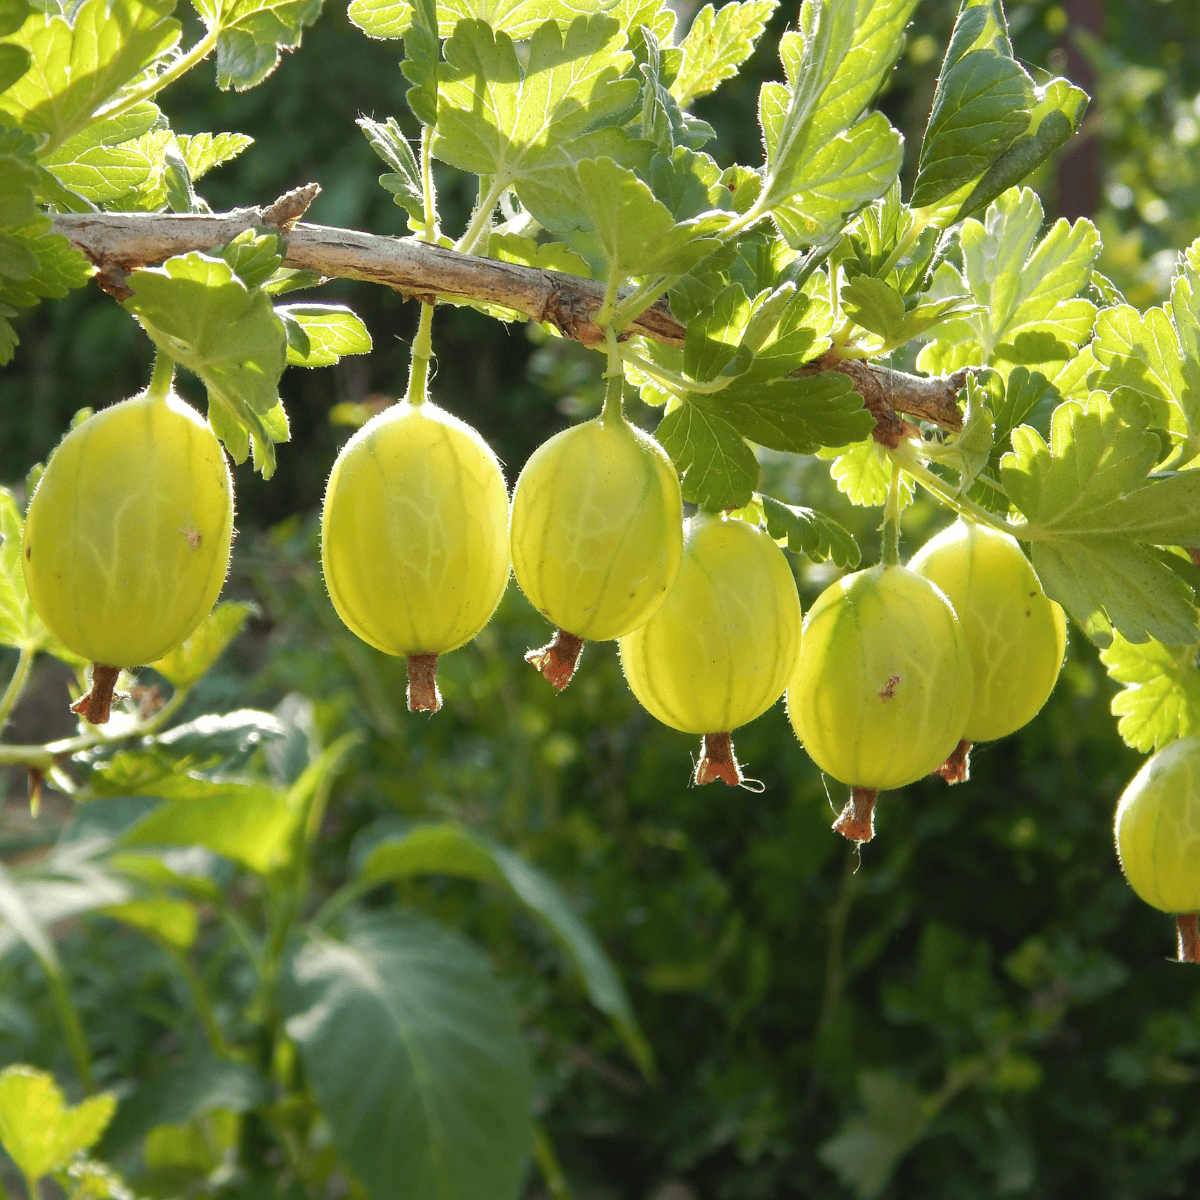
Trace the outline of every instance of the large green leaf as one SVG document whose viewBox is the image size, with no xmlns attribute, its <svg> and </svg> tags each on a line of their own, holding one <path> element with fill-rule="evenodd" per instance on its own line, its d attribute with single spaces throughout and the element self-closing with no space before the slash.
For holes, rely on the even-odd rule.
<svg viewBox="0 0 1200 1200">
<path fill-rule="evenodd" d="M 301 331 L 303 343 L 293 347 L 290 336 L 287 356 L 288 364 L 310 367 L 324 367 L 336 364 L 343 355 L 370 353 L 372 346 L 371 337 L 364 323 L 352 310 L 343 305 L 307 303 L 277 307 L 276 312 L 285 322 L 290 332 L 293 324 Z"/>
<path fill-rule="evenodd" d="M 283 50 L 293 49 L 300 44 L 304 27 L 315 21 L 321 10 L 322 0 L 193 0 L 194 6 L 207 26 L 219 30 L 217 45 L 217 83 L 220 88 L 243 90 L 255 86 L 270 74 L 278 64 Z"/>
<path fill-rule="evenodd" d="M 517 1200 L 531 1143 L 529 1064 L 513 1008 L 480 954 L 459 938 L 425 920 L 408 916 L 359 919 L 343 942 L 314 938 L 298 949 L 288 964 L 281 990 L 287 1033 L 298 1047 L 312 1091 L 327 1120 L 340 1158 L 376 1200 Z"/>
<path fill-rule="evenodd" d="M 286 361 L 286 336 L 282 320 L 275 313 L 268 294 L 248 287 L 225 259 L 197 252 L 170 258 L 161 267 L 140 269 L 129 274 L 128 284 L 133 294 L 125 303 L 165 354 L 200 377 L 208 390 L 211 421 L 237 463 L 245 460 L 252 435 L 256 464 L 267 478 L 274 472 L 274 441 L 287 440 L 286 419 L 281 430 L 272 418 L 279 408 L 278 382 Z"/>
<path fill-rule="evenodd" d="M 43 158 L 43 163 L 61 183 L 94 203 L 107 204 L 147 186 L 154 176 L 163 174 L 165 153 L 173 137 L 156 105 L 145 102 L 110 120 L 93 122 L 58 147 L 54 153 Z"/>
<path fill-rule="evenodd" d="M 690 402 L 683 402 L 665 416 L 657 428 L 656 436 L 680 473 L 683 498 L 713 513 L 743 507 L 750 502 L 759 480 L 759 464 L 752 449 L 734 427 L 721 417 Z"/>
<path fill-rule="evenodd" d="M 570 957 L 594 1005 L 611 1018 L 636 1061 L 649 1074 L 653 1061 L 618 975 L 595 936 L 575 912 L 566 896 L 547 876 L 518 855 L 459 824 L 418 825 L 401 837 L 384 840 L 371 849 L 359 867 L 357 878 L 363 886 L 420 874 L 437 873 L 473 879 L 504 889 L 550 929 Z"/>
<path fill-rule="evenodd" d="M 837 567 L 855 569 L 861 561 L 861 552 L 853 536 L 838 523 L 824 513 L 806 507 L 789 505 L 768 496 L 761 496 L 761 500 L 768 533 L 777 541 L 786 540 L 788 548 L 795 553 L 804 553 L 816 561 L 832 560 Z"/>
<path fill-rule="evenodd" d="M 1108 647 L 1101 652 L 1101 659 L 1111 677 L 1124 687 L 1112 699 L 1112 713 L 1119 718 L 1118 730 L 1125 743 L 1143 753 L 1150 753 L 1177 739 L 1200 732 L 1200 645 L 1166 646 L 1153 639 L 1141 644 L 1132 644 L 1117 633 Z"/>
<path fill-rule="evenodd" d="M 39 152 L 45 157 L 82 129 L 124 88 L 176 45 L 181 33 L 180 23 L 170 16 L 175 0 L 84 0 L 70 16 L 52 15 L 33 17 L 7 41 L 29 51 L 34 66 L 6 91 L 0 93 L 0 110 L 24 128 L 47 137 Z"/>
<path fill-rule="evenodd" d="M 244 602 L 224 601 L 217 605 L 194 632 L 182 643 L 167 655 L 151 665 L 176 688 L 190 687 L 200 680 L 221 655 L 229 644 L 241 631 L 247 620 L 256 610 L 254 605 Z"/>
</svg>

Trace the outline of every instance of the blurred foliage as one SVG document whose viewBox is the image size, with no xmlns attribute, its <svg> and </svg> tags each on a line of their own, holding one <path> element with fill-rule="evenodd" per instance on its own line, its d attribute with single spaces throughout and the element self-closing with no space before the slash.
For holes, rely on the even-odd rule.
<svg viewBox="0 0 1200 1200">
<path fill-rule="evenodd" d="M 1139 759 L 1116 738 L 1109 682 L 1089 645 L 1076 636 L 1059 687 L 1041 716 L 1018 736 L 975 750 L 970 783 L 951 789 L 935 780 L 884 797 L 877 840 L 856 856 L 828 828 L 839 802 L 797 744 L 780 706 L 738 734 L 738 755 L 767 787 L 762 795 L 688 787 L 690 739 L 656 725 L 627 692 L 612 645 L 588 647 L 578 679 L 558 697 L 519 658 L 545 637 L 545 626 L 512 585 L 493 624 L 440 668 L 445 709 L 431 721 L 405 713 L 403 665 L 362 645 L 337 622 L 323 591 L 312 515 L 344 429 L 328 421 L 331 407 L 401 390 L 416 307 L 381 289 L 341 283 L 324 293 L 354 305 L 376 337 L 371 357 L 283 378 L 294 436 L 270 485 L 239 472 L 240 537 L 231 594 L 258 603 L 260 616 L 194 692 L 181 718 L 253 704 L 277 710 L 316 747 L 353 731 L 365 735 L 331 800 L 313 869 L 318 898 L 332 893 L 373 840 L 416 819 L 456 819 L 534 860 L 567 891 L 618 964 L 659 1067 L 647 1084 L 607 1023 L 589 1007 L 560 947 L 509 899 L 461 879 L 415 879 L 368 893 L 372 908 L 416 907 L 475 938 L 514 997 L 534 1053 L 542 1170 L 581 1200 L 755 1200 L 779 1197 L 1169 1197 L 1200 1188 L 1200 1001 L 1191 972 L 1170 962 L 1170 921 L 1139 903 L 1121 878 L 1111 844 L 1111 811 Z M 1100 85 L 1084 134 L 1099 142 L 1106 272 L 1140 304 L 1163 293 L 1162 253 L 1187 244 L 1200 222 L 1200 8 L 1191 0 L 1106 0 L 1103 38 L 1085 44 Z M 325 186 L 310 220 L 402 233 L 403 213 L 375 183 L 380 167 L 365 140 L 348 134 L 358 113 L 406 119 L 394 45 L 365 40 L 332 5 L 272 78 L 254 92 L 215 94 L 208 79 L 187 79 L 165 98 L 179 129 L 241 129 L 258 143 L 204 183 L 214 209 L 262 202 L 313 178 Z M 449 307 L 437 314 L 435 397 L 479 428 L 514 473 L 550 432 L 599 406 L 598 359 L 575 345 Z M 17 361 L 0 379 L 0 477 L 16 480 L 52 447 L 75 409 L 132 394 L 148 377 L 149 344 L 109 299 L 90 288 L 25 315 Z M 100 916 L 64 927 L 59 950 L 103 1087 L 135 1079 L 201 1052 L 186 990 L 161 947 Z M 0 958 L 0 1063 L 33 1062 L 69 1079 L 71 1068 L 36 959 L 19 948 Z M 133 1172 L 145 1194 L 182 1195 L 179 1179 L 216 1171 L 235 1135 L 220 1113 L 158 1130 Z M 916 147 L 957 5 L 925 0 L 883 106 Z M 778 70 L 770 36 L 740 78 L 697 107 L 731 156 L 755 161 L 757 85 Z M 254 981 L 221 934 L 218 907 L 205 907 L 195 950 L 222 1021 L 234 1023 Z M 15 864 L 71 824 L 77 837 L 103 816 L 48 792 L 39 823 L 19 819 L 25 781 L 12 781 L 2 852 Z M 838 504 L 824 463 L 766 461 L 764 489 L 790 502 L 830 503 L 869 549 L 873 514 Z M 1046 66 L 1071 34 L 1063 7 L 1039 0 L 1010 8 L 1018 55 Z M 920 498 L 905 512 L 906 553 L 932 531 L 933 508 Z M 798 565 L 806 608 L 829 577 L 828 566 Z M 442 193 L 448 228 L 462 228 L 472 196 Z M 244 880 L 230 902 L 252 906 L 263 901 Z M 775 13 L 775 36 L 796 16 L 794 4 Z M 1054 175 L 1038 180 L 1053 215 Z M 531 1169 L 528 1196 L 551 1187 Z"/>
</svg>

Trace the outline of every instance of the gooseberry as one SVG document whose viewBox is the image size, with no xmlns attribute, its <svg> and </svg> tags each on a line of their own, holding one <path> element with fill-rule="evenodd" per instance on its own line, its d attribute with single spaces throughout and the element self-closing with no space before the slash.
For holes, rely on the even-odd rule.
<svg viewBox="0 0 1200 1200">
<path fill-rule="evenodd" d="M 556 434 L 533 453 L 519 476 L 512 499 L 511 546 L 514 575 L 531 603 L 558 627 L 550 644 L 525 655 L 560 691 L 571 680 L 584 640 L 614 640 L 639 628 L 661 607 L 678 570 L 682 551 L 682 496 L 673 464 L 656 441 L 617 415 L 605 415 Z"/>
<path fill-rule="evenodd" d="M 804 747 L 822 770 L 852 788 L 851 799 L 833 826 L 856 843 L 873 837 L 873 808 L 878 791 L 907 785 L 936 770 L 961 739 L 973 702 L 973 672 L 964 631 L 948 599 L 934 584 L 904 567 L 882 564 L 841 578 L 820 595 L 806 618 L 798 664 L 786 696 L 790 720 Z"/>
<path fill-rule="evenodd" d="M 652 715 L 670 727 L 703 737 L 702 751 L 694 776 L 697 785 L 719 779 L 732 786 L 744 782 L 732 748 L 730 733 L 765 712 L 781 697 L 794 669 L 801 641 L 801 608 L 793 575 L 782 551 L 764 531 L 741 520 L 721 518 L 701 513 L 687 521 L 680 568 L 663 604 L 645 625 L 619 639 L 620 657 L 631 691 Z"/>
<path fill-rule="evenodd" d="M 934 582 L 949 598 L 961 622 L 974 670 L 975 685 L 974 700 L 963 737 L 969 743 L 999 739 L 1022 727 L 1041 709 L 1055 685 L 1065 655 L 1066 623 L 1062 607 L 1045 595 L 1031 566 L 1014 538 L 1004 532 L 960 520 L 930 540 L 909 563 L 909 569 Z M 959 748 L 963 772 L 947 770 L 952 782 L 965 777 L 965 749 Z"/>
<path fill-rule="evenodd" d="M 220 593 L 229 564 L 233 517 L 232 478 L 222 449 L 206 420 L 167 387 L 150 389 L 90 416 L 66 434 L 51 457 L 30 501 L 23 537 L 24 574 L 30 598 L 48 630 L 69 649 L 93 663 L 92 691 L 73 707 L 95 724 L 106 722 L 119 669 L 156 661 L 185 640 L 208 614 Z"/>
<path fill-rule="evenodd" d="M 507 535 L 508 503 L 505 481 L 496 455 L 473 428 L 428 400 L 415 405 L 406 400 L 379 413 L 354 434 L 337 457 L 327 485 L 321 523 L 322 562 L 328 593 L 341 619 L 359 638 L 385 653 L 406 658 L 409 672 L 408 703 L 410 710 L 437 711 L 442 704 L 435 677 L 437 658 L 472 640 L 490 620 L 506 588 L 509 572 Z"/>
<path fill-rule="evenodd" d="M 1149 758 L 1126 788 L 1117 807 L 1114 824 L 1117 852 L 1126 877 L 1136 894 L 1149 905 L 1178 916 L 1180 961 L 1200 961 L 1200 933 L 1196 914 L 1200 911 L 1200 734 L 1173 742 Z"/>
</svg>

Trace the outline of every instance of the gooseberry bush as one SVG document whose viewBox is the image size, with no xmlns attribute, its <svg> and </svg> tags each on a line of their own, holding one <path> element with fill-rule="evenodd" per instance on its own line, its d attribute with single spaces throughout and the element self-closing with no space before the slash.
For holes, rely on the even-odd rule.
<svg viewBox="0 0 1200 1200">
<path fill-rule="evenodd" d="M 971 743 L 1005 737 L 1033 718 L 1055 686 L 1068 629 L 1102 647 L 1123 739 L 1151 758 L 1116 813 L 1120 859 L 1137 894 L 1179 918 L 1180 958 L 1198 957 L 1196 868 L 1200 490 L 1200 239 L 1178 257 L 1166 303 L 1141 313 L 1095 268 L 1101 237 L 1089 220 L 1048 222 L 1028 178 L 1078 131 L 1088 99 L 1063 77 L 1036 78 L 1014 57 L 1000 0 L 964 0 L 940 73 L 911 188 L 901 188 L 902 137 L 873 105 L 901 54 L 916 0 L 804 0 L 779 44 L 780 74 L 759 93 L 762 161 L 731 165 L 692 103 L 739 74 L 775 8 L 774 0 L 704 6 L 685 31 L 657 0 L 351 1 L 348 16 L 367 38 L 391 39 L 420 136 L 411 142 L 394 115 L 359 121 L 411 230 L 406 239 L 304 223 L 316 184 L 261 207 L 214 213 L 195 188 L 207 171 L 249 149 L 238 132 L 175 133 L 168 117 L 170 85 L 210 61 L 220 89 L 255 87 L 320 14 L 321 0 L 192 0 L 200 34 L 185 48 L 172 0 L 0 0 L 0 363 L 14 357 L 21 310 L 94 282 L 142 326 L 157 355 L 144 393 L 78 421 L 22 491 L 0 494 L 0 642 L 20 652 L 0 707 L 7 720 L 40 653 L 77 669 L 79 730 L 55 743 L 0 746 L 0 762 L 27 769 L 33 806 L 48 784 L 96 815 L 31 866 L 0 870 L 0 915 L 38 960 L 83 1092 L 97 1092 L 97 1069 L 49 928 L 66 917 L 118 920 L 161 947 L 187 990 L 206 1048 L 188 1062 L 68 1107 L 53 1080 L 23 1067 L 0 1076 L 0 1138 L 31 1192 L 49 1175 L 70 1195 L 127 1195 L 110 1159 L 150 1186 L 157 1169 L 185 1167 L 195 1193 L 279 1194 L 501 1198 L 521 1192 L 531 1152 L 553 1191 L 555 1153 L 533 1111 L 528 1053 L 513 999 L 477 948 L 435 921 L 366 904 L 372 889 L 433 873 L 483 882 L 546 927 L 636 1069 L 651 1078 L 655 1062 L 615 968 L 550 876 L 466 825 L 447 821 L 378 830 L 330 896 L 313 889 L 312 859 L 335 784 L 353 765 L 357 735 L 312 748 L 298 724 L 252 710 L 176 720 L 251 610 L 217 598 L 228 567 L 235 511 L 227 456 L 270 477 L 290 438 L 280 375 L 371 351 L 371 334 L 347 306 L 292 298 L 335 277 L 383 283 L 421 305 L 405 398 L 362 425 L 332 467 L 320 526 L 323 578 L 337 615 L 363 643 L 408 662 L 410 709 L 438 712 L 437 663 L 483 631 L 513 575 L 553 633 L 526 657 L 560 691 L 589 666 L 584 643 L 616 640 L 630 690 L 655 719 L 702 742 L 691 780 L 752 787 L 730 737 L 780 700 L 812 761 L 850 793 L 835 827 L 858 845 L 874 836 L 876 795 L 931 775 L 966 783 Z M 431 387 L 435 307 L 460 304 L 593 347 L 604 368 L 603 413 L 548 440 L 523 467 L 510 498 L 498 457 Z M 835 513 L 762 494 L 757 451 L 825 459 L 846 505 L 880 509 L 881 547 L 860 546 Z M 192 955 L 202 921 L 216 920 L 253 980 L 238 1014 L 217 1007 Z M 956 521 L 905 566 L 898 555 L 901 518 L 919 488 Z M 433 163 L 473 180 L 476 203 L 463 229 L 443 229 Z M 803 619 L 787 549 L 838 575 Z M 204 386 L 204 416 L 174 394 L 177 369 Z M 661 417 L 644 430 L 626 416 L 633 395 Z M 234 890 L 256 895 L 251 921 L 226 900 Z"/>
</svg>

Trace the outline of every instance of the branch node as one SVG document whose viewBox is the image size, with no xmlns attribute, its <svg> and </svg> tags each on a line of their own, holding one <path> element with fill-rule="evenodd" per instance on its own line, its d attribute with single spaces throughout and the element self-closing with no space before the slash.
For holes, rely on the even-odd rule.
<svg viewBox="0 0 1200 1200">
<path fill-rule="evenodd" d="M 312 202 L 321 191 L 320 184 L 311 183 L 284 193 L 262 212 L 262 223 L 278 228 L 281 233 L 286 234 L 290 232 L 293 226 L 304 214 Z"/>
</svg>

